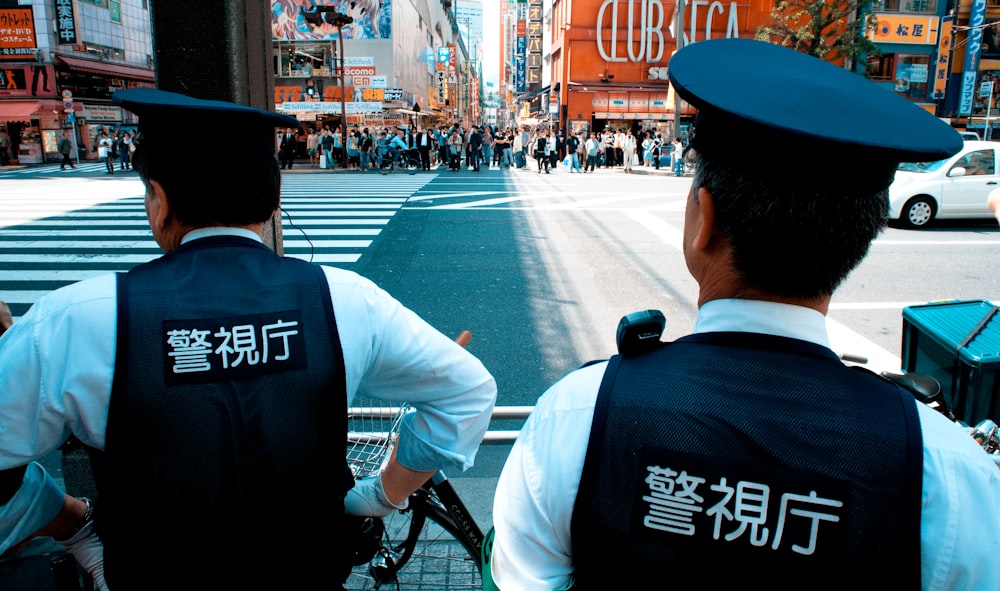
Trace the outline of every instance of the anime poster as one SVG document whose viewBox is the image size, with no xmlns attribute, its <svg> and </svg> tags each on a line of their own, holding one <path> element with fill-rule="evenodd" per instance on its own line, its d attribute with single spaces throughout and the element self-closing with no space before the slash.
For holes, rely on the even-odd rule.
<svg viewBox="0 0 1000 591">
<path fill-rule="evenodd" d="M 316 11 L 318 7 L 333 8 L 332 12 L 326 13 L 326 20 L 332 20 L 334 13 L 340 13 L 353 18 L 353 23 L 343 26 L 344 39 L 391 39 L 391 0 L 272 0 L 271 22 L 273 39 L 280 41 L 311 40 L 334 40 L 338 38 L 337 28 L 325 21 L 318 26 L 307 22 L 302 13 Z"/>
</svg>

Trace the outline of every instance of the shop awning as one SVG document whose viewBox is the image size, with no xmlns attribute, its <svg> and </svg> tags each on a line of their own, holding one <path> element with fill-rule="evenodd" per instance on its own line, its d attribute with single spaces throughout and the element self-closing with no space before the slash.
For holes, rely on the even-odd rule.
<svg viewBox="0 0 1000 591">
<path fill-rule="evenodd" d="M 61 104 L 55 101 L 35 101 L 27 100 L 25 101 L 0 101 L 0 121 L 27 121 L 31 119 L 33 114 L 39 111 L 47 109 L 57 109 L 61 110 Z"/>
<path fill-rule="evenodd" d="M 132 79 L 154 82 L 155 80 L 154 73 L 150 70 L 110 63 L 87 60 L 63 56 L 57 58 L 72 70 L 93 73 L 109 75 L 116 75 Z"/>
<path fill-rule="evenodd" d="M 408 109 L 402 108 L 397 108 L 392 110 L 396 111 L 395 112 L 409 115 L 414 116 L 431 116 L 431 114 L 423 112 L 419 112 Z"/>
<path fill-rule="evenodd" d="M 516 97 L 516 101 L 521 102 L 531 99 L 540 94 L 549 91 L 552 85 L 547 85 L 537 89 L 520 94 Z"/>
</svg>

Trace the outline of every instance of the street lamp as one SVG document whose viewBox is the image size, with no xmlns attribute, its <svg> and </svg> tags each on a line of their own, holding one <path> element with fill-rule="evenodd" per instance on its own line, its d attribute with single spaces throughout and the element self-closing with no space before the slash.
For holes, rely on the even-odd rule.
<svg viewBox="0 0 1000 591">
<path fill-rule="evenodd" d="M 346 117 L 346 106 L 347 90 L 344 69 L 344 43 L 342 31 L 342 27 L 353 23 L 353 17 L 337 12 L 335 7 L 321 6 L 312 12 L 302 11 L 303 18 L 309 23 L 315 26 L 321 26 L 324 22 L 337 28 L 339 43 L 339 56 L 340 60 L 339 77 L 341 89 L 341 124 L 343 128 L 342 138 L 345 146 L 347 130 Z M 344 168 L 350 167 L 345 150 Z"/>
</svg>

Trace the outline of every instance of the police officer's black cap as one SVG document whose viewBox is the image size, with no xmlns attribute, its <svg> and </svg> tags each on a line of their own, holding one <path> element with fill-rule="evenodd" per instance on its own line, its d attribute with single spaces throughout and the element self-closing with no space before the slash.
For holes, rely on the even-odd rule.
<svg viewBox="0 0 1000 591">
<path fill-rule="evenodd" d="M 164 90 L 142 88 L 119 91 L 112 95 L 112 102 L 138 115 L 138 127 L 142 135 L 141 145 L 176 143 L 180 139 L 190 147 L 192 139 L 188 130 L 195 129 L 204 134 L 209 129 L 219 130 L 226 139 L 229 145 L 243 151 L 258 151 L 272 154 L 275 150 L 275 128 L 295 128 L 299 126 L 298 120 L 290 116 L 226 101 L 200 99 Z"/>
<path fill-rule="evenodd" d="M 821 186 L 881 189 L 892 182 L 891 170 L 900 162 L 937 161 L 960 151 L 964 143 L 956 130 L 917 105 L 848 70 L 792 49 L 750 39 L 718 39 L 694 43 L 684 47 L 669 60 L 669 80 L 678 94 L 699 111 L 689 143 L 698 153 L 749 171 L 774 170 L 776 175 Z"/>
</svg>

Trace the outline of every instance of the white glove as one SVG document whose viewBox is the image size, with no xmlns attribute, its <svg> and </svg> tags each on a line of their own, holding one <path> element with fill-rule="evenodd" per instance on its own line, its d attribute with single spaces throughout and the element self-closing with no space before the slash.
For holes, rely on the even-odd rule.
<svg viewBox="0 0 1000 591">
<path fill-rule="evenodd" d="M 103 545 L 93 528 L 93 522 L 89 522 L 70 538 L 62 541 L 56 540 L 60 544 L 68 549 L 77 561 L 92 577 L 96 591 L 108 591 L 103 572 Z"/>
<path fill-rule="evenodd" d="M 380 473 L 374 476 L 358 480 L 353 488 L 348 491 L 345 500 L 345 512 L 349 515 L 383 517 L 397 510 L 405 509 L 408 505 L 408 498 L 399 505 L 393 504 L 387 497 L 384 490 Z"/>
</svg>

